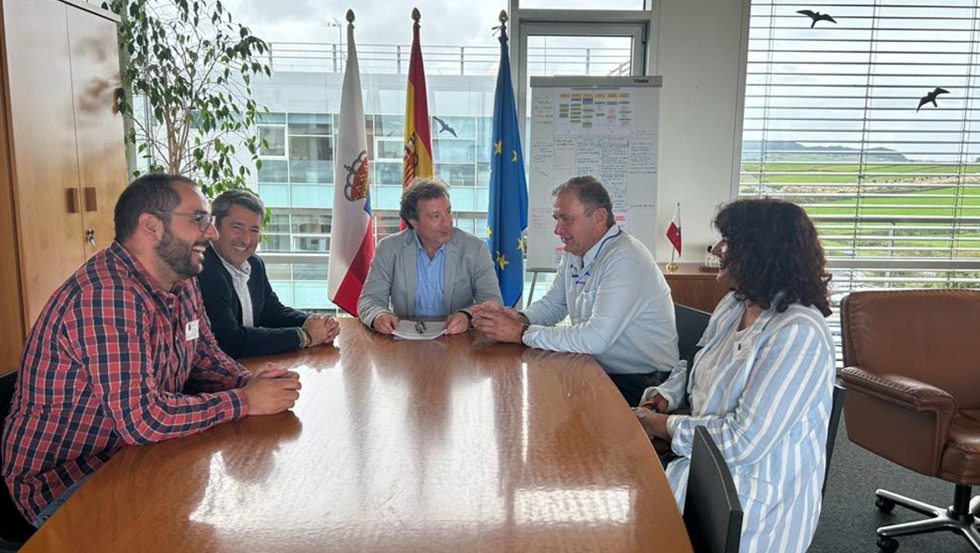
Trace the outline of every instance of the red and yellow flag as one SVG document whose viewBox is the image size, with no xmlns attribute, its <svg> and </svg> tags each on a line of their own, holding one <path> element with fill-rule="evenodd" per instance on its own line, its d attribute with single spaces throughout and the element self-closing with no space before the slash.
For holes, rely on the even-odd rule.
<svg viewBox="0 0 980 553">
<path fill-rule="evenodd" d="M 419 42 L 420 26 L 420 15 L 417 7 L 412 14 L 414 22 L 412 43 L 406 93 L 406 107 L 404 129 L 403 178 L 403 187 L 407 187 L 417 177 L 431 178 L 433 174 L 430 123 L 427 106 L 427 97 L 423 61 Z M 404 220 L 400 228 L 405 229 Z"/>
</svg>

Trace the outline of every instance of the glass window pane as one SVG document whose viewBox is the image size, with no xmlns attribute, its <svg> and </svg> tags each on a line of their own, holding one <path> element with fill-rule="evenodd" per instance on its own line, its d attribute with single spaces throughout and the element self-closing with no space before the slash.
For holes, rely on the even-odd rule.
<svg viewBox="0 0 980 553">
<path fill-rule="evenodd" d="M 472 117 L 440 117 L 432 116 L 432 125 L 431 134 L 433 138 L 466 138 L 471 139 L 476 137 L 476 119 Z"/>
<path fill-rule="evenodd" d="M 492 117 L 480 117 L 478 122 L 477 137 L 477 142 L 482 145 L 486 144 L 490 144 L 492 133 Z M 481 155 L 489 155 L 487 150 L 481 150 L 478 154 L 478 158 L 479 160 Z"/>
<path fill-rule="evenodd" d="M 376 124 L 375 133 L 378 138 L 387 138 L 392 137 L 402 139 L 404 136 L 404 117 L 399 115 L 380 115 L 375 118 Z M 403 102 L 404 104 L 404 91 L 402 91 Z"/>
<path fill-rule="evenodd" d="M 271 183 L 283 183 L 288 182 L 288 165 L 286 161 L 274 160 L 263 160 L 262 166 L 257 173 L 257 178 L 260 183 L 266 182 Z"/>
<path fill-rule="evenodd" d="M 396 214 L 375 212 L 374 229 L 375 227 L 376 236 L 378 241 L 392 234 L 395 234 L 399 232 L 400 219 Z"/>
<path fill-rule="evenodd" d="M 380 140 L 377 142 L 378 146 L 378 158 L 393 159 L 401 159 L 403 152 L 403 144 L 401 140 Z"/>
<path fill-rule="evenodd" d="M 333 114 L 289 114 L 288 119 L 289 135 L 299 134 L 304 135 L 333 135 Z"/>
<path fill-rule="evenodd" d="M 476 150 L 474 142 L 470 140 L 446 139 L 434 139 L 432 142 L 434 160 L 445 162 L 472 162 L 476 161 Z"/>
<path fill-rule="evenodd" d="M 290 267 L 290 264 L 280 263 L 266 263 L 266 269 L 269 280 L 276 280 L 287 281 L 292 278 Z"/>
<path fill-rule="evenodd" d="M 573 9 L 612 10 L 644 10 L 645 0 L 561 0 L 557 2 L 554 0 L 521 0 L 520 5 L 522 9 L 526 8 L 531 9 Z"/>
<path fill-rule="evenodd" d="M 258 126 L 258 133 L 260 141 L 265 141 L 266 144 L 260 147 L 260 155 L 267 156 L 281 156 L 285 155 L 285 128 L 277 126 Z"/>
<path fill-rule="evenodd" d="M 475 190 L 475 211 L 485 212 L 488 211 L 489 197 L 489 187 L 479 186 Z"/>
<path fill-rule="evenodd" d="M 290 237 L 287 235 L 283 235 L 265 234 L 263 240 L 260 245 L 260 249 L 264 251 L 290 251 Z"/>
<path fill-rule="evenodd" d="M 477 173 L 476 182 L 481 185 L 489 185 L 491 173 L 489 163 L 481 162 L 477 164 Z"/>
<path fill-rule="evenodd" d="M 266 233 L 288 233 L 290 226 L 290 218 L 289 214 L 277 213 L 273 212 L 270 216 L 269 224 L 265 230 Z"/>
<path fill-rule="evenodd" d="M 462 164 L 455 164 L 437 163 L 434 167 L 434 172 L 437 177 L 443 180 L 453 187 L 471 187 L 476 185 L 474 167 L 472 163 Z"/>
<path fill-rule="evenodd" d="M 270 281 L 270 285 L 280 301 L 285 305 L 295 306 L 295 302 L 293 301 L 292 286 L 291 282 Z"/>
<path fill-rule="evenodd" d="M 311 183 L 328 184 L 332 184 L 334 179 L 334 166 L 332 161 L 323 161 L 301 160 L 299 161 L 290 161 L 291 182 L 295 184 Z"/>
<path fill-rule="evenodd" d="M 473 211 L 475 206 L 474 193 L 475 189 L 471 187 L 454 186 L 451 190 L 451 201 L 452 209 L 456 212 Z"/>
<path fill-rule="evenodd" d="M 486 231 L 487 227 L 486 222 L 486 217 L 482 218 L 477 218 L 473 219 L 474 223 L 474 229 L 473 234 L 478 237 L 483 238 L 486 236 Z"/>
<path fill-rule="evenodd" d="M 293 207 L 314 208 L 328 208 L 332 207 L 333 199 L 333 186 L 295 185 L 291 187 L 291 198 Z"/>
<path fill-rule="evenodd" d="M 325 282 L 295 282 L 293 286 L 295 295 L 293 306 L 302 309 L 322 307 L 329 304 L 328 294 L 328 290 Z"/>
<path fill-rule="evenodd" d="M 311 186 L 306 184 L 294 186 L 290 193 L 293 201 L 292 207 L 312 207 L 329 208 L 333 206 L 333 186 Z"/>
<path fill-rule="evenodd" d="M 291 134 L 289 142 L 289 158 L 292 160 L 321 160 L 326 161 L 333 160 L 332 138 L 328 137 L 294 136 Z"/>
<path fill-rule="evenodd" d="M 294 280 L 327 280 L 328 276 L 328 264 L 300 264 L 298 263 L 293 265 Z"/>
<path fill-rule="evenodd" d="M 294 250 L 304 252 L 321 252 L 325 253 L 329 251 L 329 237 L 294 236 L 293 238 Z"/>
<path fill-rule="evenodd" d="M 257 117 L 257 123 L 262 124 L 286 124 L 286 115 L 283 113 L 260 113 Z"/>
<path fill-rule="evenodd" d="M 527 69 L 529 76 L 546 76 L 569 75 L 598 76 L 620 75 L 627 76 L 631 74 L 632 47 L 632 37 L 573 36 L 528 36 Z"/>
<path fill-rule="evenodd" d="M 331 216 L 327 214 L 294 214 L 292 218 L 293 228 L 293 232 L 301 234 L 329 234 L 331 226 Z"/>
<path fill-rule="evenodd" d="M 374 164 L 374 183 L 384 185 L 402 185 L 402 167 L 401 163 L 383 163 L 379 162 Z"/>
<path fill-rule="evenodd" d="M 290 189 L 289 185 L 283 184 L 267 184 L 259 183 L 258 188 L 259 195 L 267 207 L 288 207 L 290 204 Z"/>
<path fill-rule="evenodd" d="M 371 201 L 373 209 L 390 210 L 399 210 L 402 191 L 401 183 L 396 185 L 386 185 L 374 187 L 374 196 Z"/>
</svg>

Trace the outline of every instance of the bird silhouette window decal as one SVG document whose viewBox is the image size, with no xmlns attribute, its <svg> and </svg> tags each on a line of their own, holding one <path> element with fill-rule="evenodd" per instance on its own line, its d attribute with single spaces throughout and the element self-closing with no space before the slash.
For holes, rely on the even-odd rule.
<svg viewBox="0 0 980 553">
<path fill-rule="evenodd" d="M 454 138 L 458 138 L 457 134 L 454 128 L 452 127 L 442 119 L 432 115 L 432 119 L 437 122 L 440 126 L 438 133 L 449 132 Z"/>
<path fill-rule="evenodd" d="M 920 98 L 916 111 L 918 113 L 922 106 L 931 103 L 938 108 L 938 105 L 936 101 L 938 94 L 948 94 L 949 91 L 940 87 L 936 87 L 934 90 L 928 93 L 924 96 Z"/>
<path fill-rule="evenodd" d="M 795 13 L 806 15 L 812 19 L 811 28 L 815 28 L 814 27 L 818 21 L 827 21 L 836 24 L 836 20 L 829 14 L 823 14 L 810 10 L 799 10 Z"/>
</svg>

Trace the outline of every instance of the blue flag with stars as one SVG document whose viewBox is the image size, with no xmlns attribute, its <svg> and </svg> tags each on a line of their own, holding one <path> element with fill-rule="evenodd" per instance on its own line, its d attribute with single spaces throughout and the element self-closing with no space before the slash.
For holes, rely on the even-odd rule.
<svg viewBox="0 0 980 553">
<path fill-rule="evenodd" d="M 490 153 L 490 174 L 487 231 L 487 243 L 495 266 L 504 305 L 513 306 L 519 301 L 523 290 L 524 239 L 523 232 L 527 225 L 528 202 L 526 181 L 513 88 L 511 82 L 510 65 L 507 47 L 506 28 L 502 26 L 500 35 L 501 53 L 496 86 L 492 132 L 492 145 Z"/>
</svg>

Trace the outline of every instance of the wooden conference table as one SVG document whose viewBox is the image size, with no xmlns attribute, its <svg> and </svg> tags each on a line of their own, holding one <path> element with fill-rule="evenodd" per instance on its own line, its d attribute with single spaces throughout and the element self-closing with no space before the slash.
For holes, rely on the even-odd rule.
<svg viewBox="0 0 980 553">
<path fill-rule="evenodd" d="M 251 417 L 218 426 L 200 434 L 141 447 L 126 447 L 87 481 L 20 551 L 25 552 L 136 552 L 513 551 L 691 552 L 684 525 L 651 445 L 614 385 L 589 356 L 553 353 L 489 341 L 477 332 L 429 341 L 398 341 L 370 332 L 354 319 L 344 319 L 337 347 L 320 347 L 295 353 L 245 360 L 251 369 L 270 359 L 299 370 L 304 389 L 294 410 L 280 415 Z"/>
</svg>

